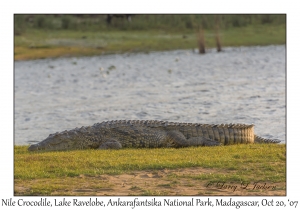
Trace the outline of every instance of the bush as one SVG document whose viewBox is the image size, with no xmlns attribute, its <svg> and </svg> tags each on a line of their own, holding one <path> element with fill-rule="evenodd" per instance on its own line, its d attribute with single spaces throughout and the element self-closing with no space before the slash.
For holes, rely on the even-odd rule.
<svg viewBox="0 0 300 210">
<path fill-rule="evenodd" d="M 286 15 L 278 14 L 273 15 L 273 14 L 246 15 L 232 14 L 201 15 L 197 14 L 179 15 L 142 15 L 138 14 L 133 16 L 131 22 L 127 21 L 126 18 L 113 18 L 111 24 L 107 24 L 105 14 L 97 15 L 58 15 L 60 14 L 52 15 L 15 15 L 14 20 L 15 27 L 14 27 L 16 35 L 23 33 L 28 28 L 46 29 L 83 30 L 95 31 L 100 30 L 158 30 L 173 31 L 196 30 L 200 25 L 203 29 L 214 30 L 217 24 L 220 29 L 226 29 L 232 27 L 243 27 L 252 24 L 285 24 L 286 20 Z"/>
<path fill-rule="evenodd" d="M 61 25 L 62 29 L 69 29 L 70 28 L 71 20 L 69 16 L 63 16 L 61 21 L 62 23 L 62 27 Z"/>
<path fill-rule="evenodd" d="M 24 15 L 14 15 L 14 35 L 22 35 L 25 31 L 26 27 L 25 24 L 25 20 Z"/>
</svg>

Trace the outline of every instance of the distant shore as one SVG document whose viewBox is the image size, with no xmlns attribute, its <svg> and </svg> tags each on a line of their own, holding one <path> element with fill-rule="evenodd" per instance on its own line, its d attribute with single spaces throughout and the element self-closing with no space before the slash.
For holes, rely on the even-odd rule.
<svg viewBox="0 0 300 210">
<path fill-rule="evenodd" d="M 199 39 L 199 31 L 196 26 L 190 27 L 171 27 L 171 22 L 162 23 L 161 29 L 152 22 L 152 26 L 145 27 L 149 21 L 143 20 L 144 16 L 137 16 L 130 24 L 117 20 L 115 26 L 109 27 L 104 25 L 96 26 L 86 26 L 82 24 L 76 27 L 70 28 L 54 28 L 54 26 L 27 26 L 22 30 L 21 22 L 16 21 L 14 41 L 14 60 L 27 60 L 60 57 L 68 57 L 101 55 L 106 54 L 147 52 L 154 51 L 164 51 L 182 49 L 198 49 Z M 286 43 L 286 24 L 281 22 L 277 24 L 276 22 L 264 24 L 260 23 L 245 24 L 240 26 L 223 27 L 216 31 L 213 25 L 203 29 L 203 40 L 205 48 L 209 49 L 217 47 L 216 39 L 218 39 L 221 47 L 232 46 L 281 45 Z M 181 21 L 184 17 L 172 16 L 176 20 Z M 125 29 L 120 23 L 127 24 Z M 237 20 L 241 21 L 241 17 L 237 15 Z M 51 21 L 59 21 L 60 19 L 55 18 Z M 161 16 L 162 21 L 168 17 Z M 38 16 L 34 20 L 39 21 Z M 87 27 L 87 29 L 79 28 L 81 27 Z M 237 24 L 229 22 L 227 24 Z M 72 16 L 70 20 L 75 19 Z M 98 24 L 104 24 L 103 21 Z M 252 19 L 256 19 L 255 15 Z M 19 33 L 17 29 L 21 29 Z M 98 28 L 91 28 L 97 26 Z"/>
</svg>

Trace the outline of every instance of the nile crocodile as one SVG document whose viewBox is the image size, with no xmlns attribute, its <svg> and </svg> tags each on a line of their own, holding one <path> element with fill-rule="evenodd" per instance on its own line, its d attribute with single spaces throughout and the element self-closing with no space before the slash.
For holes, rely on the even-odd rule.
<svg viewBox="0 0 300 210">
<path fill-rule="evenodd" d="M 115 121 L 108 121 L 88 126 L 51 134 L 44 140 L 39 143 L 31 145 L 28 149 L 29 151 L 44 150 L 68 150 L 93 148 L 98 149 L 118 149 L 127 147 L 138 148 L 177 147 L 200 146 L 207 146 L 226 145 L 244 143 L 279 143 L 279 140 L 267 139 L 254 135 L 254 125 L 240 124 L 221 124 L 217 125 L 211 124 L 185 123 L 177 123 L 164 121 L 148 120 L 117 120 Z"/>
</svg>

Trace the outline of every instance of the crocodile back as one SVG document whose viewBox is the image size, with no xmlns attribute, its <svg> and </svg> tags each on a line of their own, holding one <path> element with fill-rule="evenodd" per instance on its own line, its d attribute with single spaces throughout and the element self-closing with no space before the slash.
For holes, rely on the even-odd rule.
<svg viewBox="0 0 300 210">
<path fill-rule="evenodd" d="M 108 121 L 100 123 L 96 123 L 94 126 L 108 129 L 132 126 L 139 129 L 146 128 L 155 128 L 156 132 L 158 132 L 162 130 L 167 131 L 179 131 L 188 139 L 192 137 L 196 137 L 201 136 L 214 140 L 218 141 L 224 145 L 244 143 L 254 143 L 255 138 L 254 131 L 254 124 L 211 124 L 189 123 L 170 122 L 166 121 L 148 120 L 116 120 L 114 121 Z"/>
</svg>

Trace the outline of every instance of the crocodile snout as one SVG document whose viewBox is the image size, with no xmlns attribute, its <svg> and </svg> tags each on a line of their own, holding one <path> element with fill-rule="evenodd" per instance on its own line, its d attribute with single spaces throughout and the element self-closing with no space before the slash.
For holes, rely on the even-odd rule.
<svg viewBox="0 0 300 210">
<path fill-rule="evenodd" d="M 29 146 L 28 151 L 36 151 L 41 149 L 39 146 L 39 144 L 33 144 Z"/>
</svg>

